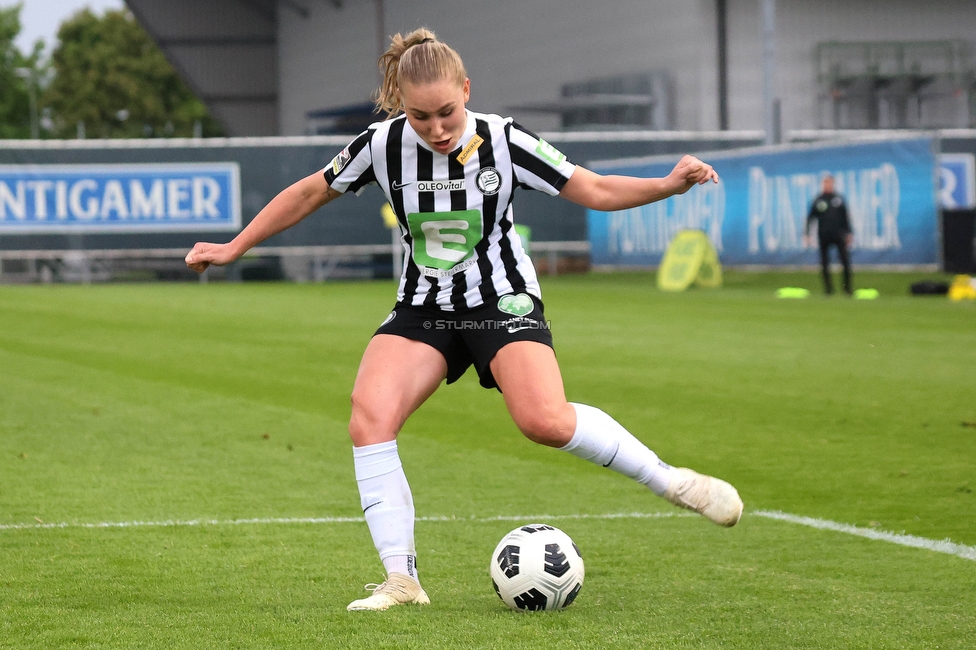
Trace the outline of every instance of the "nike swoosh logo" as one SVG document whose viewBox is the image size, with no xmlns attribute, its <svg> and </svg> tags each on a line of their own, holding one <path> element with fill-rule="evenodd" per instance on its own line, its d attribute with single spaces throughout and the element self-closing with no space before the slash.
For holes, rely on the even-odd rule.
<svg viewBox="0 0 976 650">
<path fill-rule="evenodd" d="M 383 503 L 382 499 L 381 501 L 376 502 L 366 507 L 363 511 L 364 513 L 371 508 L 382 503 Z"/>
<path fill-rule="evenodd" d="M 399 191 L 409 185 L 413 183 L 411 182 L 401 183 L 395 180 L 391 185 L 392 191 Z"/>
</svg>

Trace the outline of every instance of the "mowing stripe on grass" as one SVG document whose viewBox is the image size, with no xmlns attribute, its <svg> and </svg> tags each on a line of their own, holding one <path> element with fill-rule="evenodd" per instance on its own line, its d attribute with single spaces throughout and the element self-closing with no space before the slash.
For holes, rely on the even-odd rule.
<svg viewBox="0 0 976 650">
<path fill-rule="evenodd" d="M 810 527 L 853 535 L 869 539 L 888 542 L 909 547 L 920 548 L 936 552 L 952 555 L 969 560 L 976 561 L 976 547 L 967 546 L 955 543 L 948 539 L 939 541 L 915 536 L 862 528 L 852 525 L 775 511 L 757 510 L 750 514 L 757 516 L 802 525 Z"/>
<path fill-rule="evenodd" d="M 62 529 L 67 528 L 83 528 L 92 529 L 113 528 L 217 526 L 259 524 L 319 524 L 342 523 L 365 523 L 365 517 L 322 517 L 320 518 L 258 518 L 223 520 L 205 519 L 183 520 L 77 523 L 62 522 L 50 523 L 0 524 L 0 530 Z M 594 514 L 541 515 L 520 516 L 516 515 L 477 517 L 437 516 L 417 517 L 416 522 L 452 522 L 533 521 L 585 519 L 621 519 L 687 517 L 697 516 L 692 513 L 678 512 L 660 512 L 656 513 L 616 513 Z"/>
</svg>

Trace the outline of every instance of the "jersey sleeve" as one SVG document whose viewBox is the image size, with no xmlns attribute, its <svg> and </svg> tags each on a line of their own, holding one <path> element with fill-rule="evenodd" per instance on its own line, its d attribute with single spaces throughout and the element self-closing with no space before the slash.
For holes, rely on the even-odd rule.
<svg viewBox="0 0 976 650">
<path fill-rule="evenodd" d="M 361 134 L 339 153 L 323 170 L 325 178 L 331 188 L 342 193 L 352 191 L 358 194 L 368 183 L 375 182 L 370 145 L 373 133 L 371 128 Z"/>
<path fill-rule="evenodd" d="M 542 191 L 551 195 L 557 195 L 575 171 L 576 165 L 570 162 L 563 153 L 531 132 L 512 121 L 507 126 L 509 145 L 516 181 L 520 186 Z"/>
</svg>

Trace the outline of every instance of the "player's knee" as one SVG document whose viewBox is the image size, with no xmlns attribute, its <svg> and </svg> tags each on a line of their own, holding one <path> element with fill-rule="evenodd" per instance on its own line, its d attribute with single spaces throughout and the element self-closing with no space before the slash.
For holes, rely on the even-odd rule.
<svg viewBox="0 0 976 650">
<path fill-rule="evenodd" d="M 574 416 L 571 412 L 572 408 L 568 404 L 556 406 L 548 406 L 542 405 L 517 415 L 513 414 L 514 421 L 522 433 L 529 439 L 536 443 L 554 447 L 563 447 L 570 441 L 574 432 Z"/>
<path fill-rule="evenodd" d="M 396 410 L 387 403 L 381 403 L 360 394 L 354 390 L 351 396 L 351 414 L 349 426 L 349 434 L 355 444 L 360 445 L 385 441 L 394 438 L 402 423 Z"/>
</svg>

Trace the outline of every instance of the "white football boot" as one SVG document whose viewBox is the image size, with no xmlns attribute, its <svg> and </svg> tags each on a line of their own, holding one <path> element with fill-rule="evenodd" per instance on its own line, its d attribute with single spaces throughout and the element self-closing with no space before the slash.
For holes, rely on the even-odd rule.
<svg viewBox="0 0 976 650">
<path fill-rule="evenodd" d="M 406 604 L 414 604 L 423 605 L 430 604 L 429 598 L 418 582 L 406 575 L 394 572 L 389 574 L 386 581 L 381 584 L 367 584 L 365 588 L 373 593 L 370 597 L 353 601 L 347 607 L 347 611 L 383 611 L 392 606 Z"/>
<path fill-rule="evenodd" d="M 673 476 L 663 498 L 676 506 L 697 512 L 718 525 L 732 527 L 738 522 L 743 511 L 743 503 L 736 489 L 726 481 L 699 473 L 687 468 L 673 468 Z"/>
</svg>

